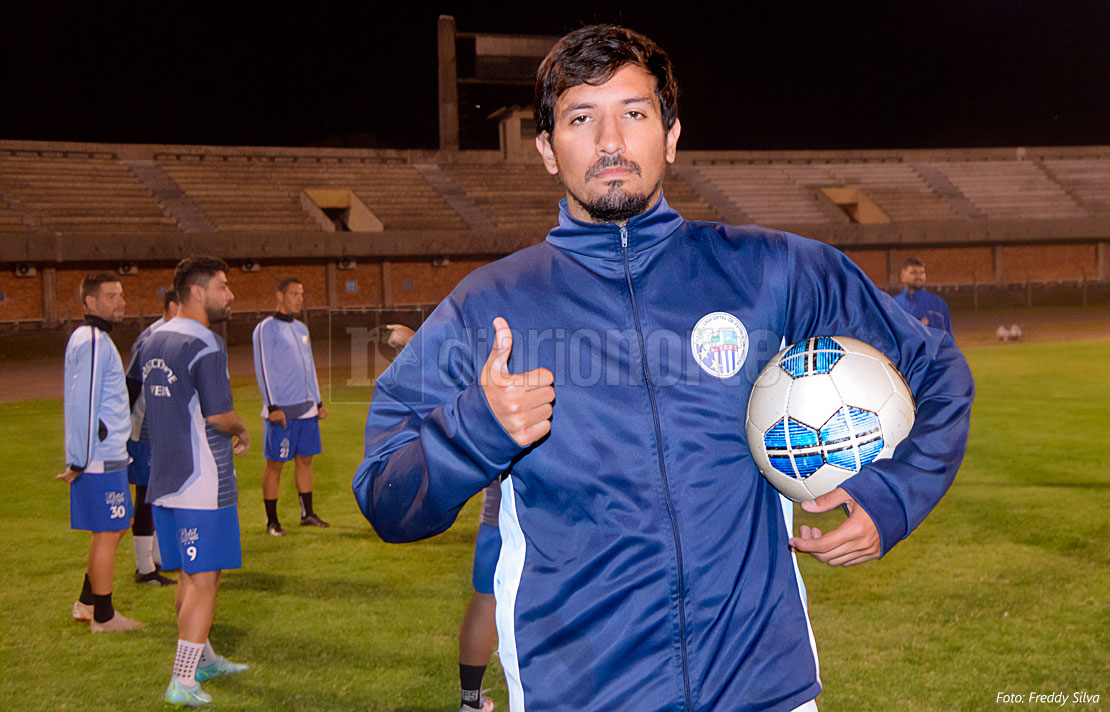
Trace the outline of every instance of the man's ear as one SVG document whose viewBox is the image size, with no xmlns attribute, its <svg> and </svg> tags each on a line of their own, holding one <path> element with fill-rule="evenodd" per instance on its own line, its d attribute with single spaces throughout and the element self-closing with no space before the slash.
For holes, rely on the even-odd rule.
<svg viewBox="0 0 1110 712">
<path fill-rule="evenodd" d="M 535 140 L 537 149 L 543 160 L 546 170 L 552 175 L 557 175 L 559 171 L 553 147 L 551 143 L 551 136 L 549 132 L 545 131 L 536 136 Z"/>
<path fill-rule="evenodd" d="M 674 163 L 676 155 L 676 147 L 681 131 L 681 126 L 680 121 L 676 118 L 670 130 L 667 131 L 665 142 L 666 148 L 665 158 L 668 163 Z"/>
</svg>

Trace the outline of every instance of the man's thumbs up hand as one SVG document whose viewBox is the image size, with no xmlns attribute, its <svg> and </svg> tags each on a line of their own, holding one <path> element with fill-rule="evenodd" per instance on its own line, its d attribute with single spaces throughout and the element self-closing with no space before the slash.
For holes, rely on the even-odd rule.
<svg viewBox="0 0 1110 712">
<path fill-rule="evenodd" d="M 521 447 L 526 447 L 544 437 L 550 430 L 554 396 L 552 372 L 544 367 L 520 374 L 511 374 L 508 369 L 508 361 L 512 350 L 513 340 L 512 333 L 505 319 L 497 316 L 493 322 L 495 332 L 494 345 L 482 371 L 480 381 L 488 404 L 500 424 Z"/>
</svg>

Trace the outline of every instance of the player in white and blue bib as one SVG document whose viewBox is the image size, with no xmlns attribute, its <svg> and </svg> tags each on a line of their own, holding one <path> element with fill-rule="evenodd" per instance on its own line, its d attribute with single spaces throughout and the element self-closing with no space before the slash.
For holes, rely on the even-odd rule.
<svg viewBox="0 0 1110 712">
<path fill-rule="evenodd" d="M 126 373 L 127 386 L 131 405 L 131 435 L 126 444 L 131 460 L 128 470 L 128 482 L 135 487 L 135 514 L 132 530 L 136 564 L 135 581 L 158 586 L 173 585 L 176 581 L 161 574 L 155 534 L 152 506 L 146 500 L 146 492 L 149 479 L 151 458 L 148 429 L 145 418 L 145 398 L 142 393 L 142 370 L 141 349 L 151 334 L 175 316 L 179 306 L 175 292 L 171 289 L 166 291 L 163 297 L 164 307 L 162 316 L 144 329 L 132 344 L 130 361 Z"/>
<path fill-rule="evenodd" d="M 184 259 L 175 269 L 174 286 L 180 302 L 179 315 L 151 334 L 141 349 L 143 391 L 151 450 L 151 470 L 146 499 L 154 505 L 155 528 L 166 569 L 182 568 L 178 597 L 178 643 L 171 682 L 165 693 L 166 702 L 195 706 L 212 701 L 198 683 L 209 678 L 247 669 L 215 654 L 207 638 L 213 621 L 220 571 L 242 566 L 237 506 L 237 487 L 233 456 L 249 450 L 249 434 L 241 418 L 235 413 L 230 388 L 225 343 L 209 327 L 228 318 L 233 295 L 228 285 L 226 263 L 214 257 L 196 257 Z"/>
<path fill-rule="evenodd" d="M 126 474 L 129 457 L 125 445 L 130 429 L 128 398 L 121 358 L 109 335 L 112 328 L 122 320 L 126 303 L 119 277 L 108 272 L 85 276 L 79 289 L 86 319 L 71 335 L 66 349 L 64 398 L 66 471 L 56 478 L 69 483 L 71 528 L 92 532 L 87 569 L 81 593 L 71 612 L 77 621 L 89 621 L 92 632 L 140 629 L 143 625 L 115 611 L 112 602 L 116 550 L 130 524 L 133 512 Z"/>
<path fill-rule="evenodd" d="M 293 460 L 301 512 L 300 525 L 326 528 L 330 525 L 315 514 L 313 507 L 313 477 L 312 458 L 321 452 L 319 420 L 328 417 L 320 396 L 308 327 L 293 316 L 302 311 L 304 303 L 304 284 L 296 277 L 285 277 L 275 287 L 276 309 L 256 326 L 252 335 L 256 378 L 263 399 L 264 461 L 262 484 L 268 534 L 275 536 L 285 536 L 276 511 L 283 463 Z"/>
<path fill-rule="evenodd" d="M 495 571 L 501 548 L 501 539 L 498 522 L 501 499 L 501 483 L 497 479 L 483 490 L 480 521 L 473 558 L 472 583 L 474 591 L 466 609 L 460 628 L 460 644 L 459 667 L 461 694 L 460 712 L 490 712 L 495 707 L 491 699 L 482 694 L 481 688 L 487 665 L 497 646 L 495 618 L 496 604 L 494 586 Z"/>
</svg>

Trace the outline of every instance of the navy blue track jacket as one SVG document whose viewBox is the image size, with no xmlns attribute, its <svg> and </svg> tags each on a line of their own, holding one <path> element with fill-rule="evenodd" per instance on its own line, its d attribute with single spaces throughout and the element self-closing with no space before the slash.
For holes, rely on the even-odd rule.
<svg viewBox="0 0 1110 712">
<path fill-rule="evenodd" d="M 365 459 L 354 476 L 355 499 L 381 538 L 394 542 L 413 541 L 446 531 L 468 499 L 504 473 L 500 525 L 503 543 L 495 580 L 500 651 L 513 710 L 792 710 L 820 693 L 818 664 L 797 563 L 789 549 L 793 507 L 758 474 L 745 440 L 745 411 L 752 384 L 764 364 L 784 345 L 817 335 L 845 335 L 870 343 L 890 357 L 906 378 L 917 402 L 917 421 L 891 459 L 873 463 L 842 485 L 876 521 L 884 554 L 920 524 L 949 488 L 965 451 L 973 386 L 966 362 L 950 337 L 909 317 L 842 253 L 821 243 L 761 227 L 686 221 L 663 201 L 622 227 L 577 221 L 562 202 L 558 224 L 545 241 L 472 272 L 436 309 L 376 385 L 365 432 Z M 493 417 L 478 379 L 491 350 L 496 316 L 504 316 L 515 333 L 509 370 L 518 373 L 543 366 L 554 372 L 556 394 L 549 436 L 523 450 Z M 698 363 L 691 342 L 698 321 L 721 311 L 740 321 L 749 337 L 739 370 L 724 378 Z"/>
</svg>

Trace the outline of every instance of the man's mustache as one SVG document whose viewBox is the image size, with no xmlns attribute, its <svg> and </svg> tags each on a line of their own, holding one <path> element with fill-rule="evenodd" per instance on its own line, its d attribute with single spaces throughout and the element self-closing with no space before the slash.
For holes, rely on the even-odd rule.
<svg viewBox="0 0 1110 712">
<path fill-rule="evenodd" d="M 615 167 L 623 168 L 637 175 L 641 175 L 641 168 L 635 162 L 626 160 L 618 156 L 610 156 L 602 159 L 588 170 L 585 177 L 586 181 L 591 180 L 604 170 Z"/>
</svg>

